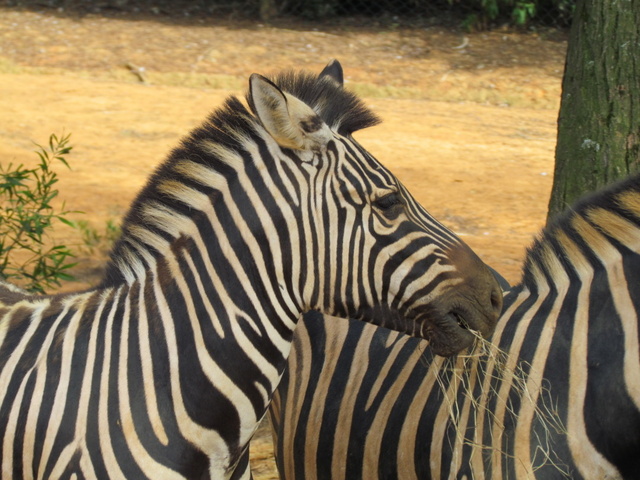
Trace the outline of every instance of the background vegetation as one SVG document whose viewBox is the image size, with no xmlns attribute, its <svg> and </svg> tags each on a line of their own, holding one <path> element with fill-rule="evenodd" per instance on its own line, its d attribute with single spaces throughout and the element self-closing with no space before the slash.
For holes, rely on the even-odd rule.
<svg viewBox="0 0 640 480">
<path fill-rule="evenodd" d="M 29 291 L 43 293 L 61 286 L 62 282 L 75 279 L 68 271 L 76 265 L 73 260 L 77 254 L 72 249 L 93 253 L 97 250 L 107 251 L 119 235 L 120 229 L 112 220 L 108 221 L 103 234 L 86 220 L 72 221 L 69 215 L 83 213 L 66 209 L 64 201 L 59 207 L 58 175 L 55 170 L 60 164 L 70 169 L 67 157 L 73 148 L 70 144 L 70 134 L 59 136 L 52 134 L 46 146 L 37 145 L 38 164 L 31 169 L 24 165 L 0 164 L 0 278 L 14 282 Z M 82 239 L 82 245 L 70 246 L 59 242 L 53 233 L 57 224 L 63 224 L 78 230 Z"/>
<path fill-rule="evenodd" d="M 294 18 L 315 21 L 338 21 L 355 17 L 373 17 L 384 23 L 399 24 L 415 23 L 460 26 L 470 30 L 485 29 L 506 24 L 521 27 L 541 25 L 557 27 L 566 27 L 570 24 L 576 0 L 337 0 L 107 0 L 100 2 L 89 0 L 43 0 L 36 2 L 28 0 L 0 0 L 0 6 L 35 8 L 49 7 L 80 12 L 123 12 L 190 17 L 207 15 L 219 18 L 226 17 L 236 20 L 241 18 L 256 19 L 267 21 L 285 18 Z"/>
<path fill-rule="evenodd" d="M 75 265 L 71 260 L 74 255 L 66 245 L 60 245 L 48 238 L 52 228 L 58 222 L 73 226 L 67 215 L 74 212 L 65 209 L 64 203 L 59 210 L 53 203 L 59 193 L 56 187 L 58 176 L 54 168 L 54 162 L 58 162 L 69 168 L 66 157 L 72 149 L 69 143 L 70 135 L 58 136 L 52 134 L 46 147 L 38 145 L 36 151 L 39 161 L 36 167 L 28 168 L 21 164 L 15 166 L 11 163 L 5 166 L 0 163 L 0 277 L 16 281 L 29 291 L 43 292 L 48 288 L 60 286 L 61 281 L 73 278 L 66 272 Z"/>
</svg>

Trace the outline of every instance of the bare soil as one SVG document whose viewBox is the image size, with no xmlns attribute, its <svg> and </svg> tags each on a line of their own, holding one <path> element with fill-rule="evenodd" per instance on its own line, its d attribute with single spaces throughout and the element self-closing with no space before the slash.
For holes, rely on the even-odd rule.
<svg viewBox="0 0 640 480">
<path fill-rule="evenodd" d="M 347 86 L 361 93 L 370 107 L 383 118 L 383 124 L 356 134 L 359 141 L 399 177 L 434 216 L 458 233 L 486 261 L 513 283 L 518 281 L 522 257 L 534 234 L 544 225 L 552 179 L 557 115 L 566 42 L 565 34 L 552 31 L 520 33 L 504 30 L 472 34 L 436 27 L 412 28 L 373 26 L 373 22 L 336 25 L 313 25 L 289 22 L 275 25 L 196 18 L 136 15 L 70 14 L 64 10 L 0 8 L 0 162 L 33 163 L 33 142 L 46 143 L 50 133 L 72 132 L 71 171 L 60 169 L 60 193 L 68 208 L 84 212 L 73 217 L 86 220 L 101 234 L 109 220 L 118 221 L 155 166 L 184 135 L 230 94 L 241 94 L 250 73 L 271 73 L 284 68 L 306 68 L 318 72 L 330 58 L 338 58 L 345 69 Z M 55 239 L 76 246 L 78 254 L 77 280 L 63 289 L 83 288 L 98 281 L 106 246 L 89 249 L 75 231 L 58 229 Z M 255 479 L 276 478 L 268 434 L 260 434 L 252 449 Z"/>
</svg>

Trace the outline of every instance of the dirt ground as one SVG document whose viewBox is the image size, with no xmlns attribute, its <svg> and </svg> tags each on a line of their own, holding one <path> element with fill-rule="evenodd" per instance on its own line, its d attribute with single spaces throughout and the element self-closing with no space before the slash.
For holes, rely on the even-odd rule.
<svg viewBox="0 0 640 480">
<path fill-rule="evenodd" d="M 94 13 L 78 16 L 61 9 L 21 10 L 0 5 L 0 162 L 33 163 L 33 142 L 45 143 L 50 133 L 72 133 L 71 171 L 60 170 L 59 188 L 68 208 L 85 212 L 73 218 L 86 220 L 100 233 L 109 220 L 118 221 L 152 170 L 184 134 L 230 94 L 242 93 L 251 72 L 268 73 L 291 67 L 319 71 L 330 58 L 339 58 L 345 70 L 347 86 L 363 94 L 367 104 L 381 116 L 383 124 L 356 134 L 359 141 L 398 176 L 434 216 L 458 233 L 480 256 L 513 283 L 517 282 L 524 250 L 544 222 L 552 179 L 557 113 L 566 42 L 565 34 L 552 31 L 517 33 L 507 30 L 467 33 L 435 27 L 406 29 L 395 26 L 376 26 L 373 20 L 342 25 L 287 23 L 271 25 L 215 19 Z M 77 232 L 59 229 L 56 238 L 78 247 L 77 282 L 64 286 L 64 290 L 90 285 L 98 279 L 105 252 L 100 249 L 88 250 Z M 255 479 L 276 479 L 268 435 L 261 435 L 252 449 Z"/>
</svg>

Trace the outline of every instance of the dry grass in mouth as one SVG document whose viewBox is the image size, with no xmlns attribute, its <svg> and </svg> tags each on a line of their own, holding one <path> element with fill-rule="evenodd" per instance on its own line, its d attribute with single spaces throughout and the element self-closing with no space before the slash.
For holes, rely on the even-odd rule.
<svg viewBox="0 0 640 480">
<path fill-rule="evenodd" d="M 503 458 L 507 457 L 519 462 L 525 471 L 534 472 L 544 466 L 551 465 L 567 478 L 571 478 L 567 466 L 560 461 L 553 450 L 552 439 L 555 434 L 567 435 L 567 431 L 559 415 L 548 385 L 536 383 L 532 378 L 531 365 L 516 358 L 484 338 L 476 331 L 470 330 L 476 338 L 475 344 L 468 352 L 445 359 L 436 373 L 437 384 L 442 392 L 449 419 L 454 428 L 456 439 L 451 448 L 461 454 L 463 446 L 467 445 L 484 451 L 491 450 Z M 501 437 L 507 423 L 517 424 L 520 412 L 525 409 L 533 410 L 532 425 L 541 426 L 542 433 L 535 434 L 535 448 L 530 459 L 523 460 L 500 448 L 503 442 L 495 436 Z M 490 434 L 492 440 L 489 445 L 476 435 L 479 424 Z"/>
</svg>

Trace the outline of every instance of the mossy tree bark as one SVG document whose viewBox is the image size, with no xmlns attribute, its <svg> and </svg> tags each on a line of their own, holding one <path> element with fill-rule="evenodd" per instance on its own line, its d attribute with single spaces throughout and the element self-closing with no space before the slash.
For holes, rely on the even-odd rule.
<svg viewBox="0 0 640 480">
<path fill-rule="evenodd" d="M 596 190 L 613 181 L 640 170 L 640 0 L 577 0 L 569 41 L 563 81 L 555 161 L 555 173 L 549 206 L 548 219 L 562 211 L 585 193 Z"/>
</svg>

